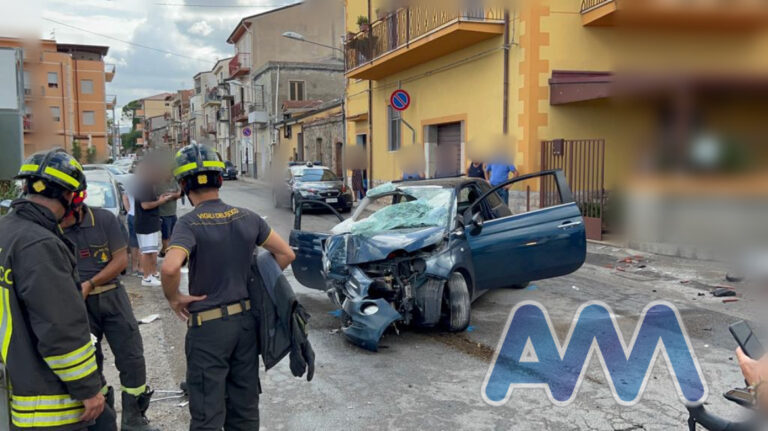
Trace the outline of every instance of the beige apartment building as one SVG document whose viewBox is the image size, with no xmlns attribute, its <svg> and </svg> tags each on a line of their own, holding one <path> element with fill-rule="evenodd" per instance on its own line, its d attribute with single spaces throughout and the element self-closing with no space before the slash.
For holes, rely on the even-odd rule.
<svg viewBox="0 0 768 431">
<path fill-rule="evenodd" d="M 64 44 L 45 39 L 31 43 L 17 38 L 0 37 L 0 46 L 22 48 L 24 52 L 24 90 L 25 96 L 24 137 L 24 155 L 59 146 L 71 152 L 74 142 L 80 143 L 82 161 L 88 161 L 89 148 L 92 161 L 103 161 L 109 157 L 108 143 L 107 112 L 116 105 L 116 96 L 106 94 L 106 83 L 111 82 L 115 74 L 115 66 L 103 61 L 110 47 L 102 46 Z"/>
</svg>

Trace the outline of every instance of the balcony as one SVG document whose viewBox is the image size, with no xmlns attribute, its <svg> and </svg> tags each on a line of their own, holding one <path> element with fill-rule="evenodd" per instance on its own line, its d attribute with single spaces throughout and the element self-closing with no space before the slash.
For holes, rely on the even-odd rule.
<svg viewBox="0 0 768 431">
<path fill-rule="evenodd" d="M 29 133 L 32 131 L 32 127 L 33 127 L 31 115 L 25 115 L 23 118 L 23 127 L 24 133 Z"/>
<path fill-rule="evenodd" d="M 109 109 L 113 109 L 116 105 L 116 95 L 106 95 L 106 108 Z"/>
<path fill-rule="evenodd" d="M 248 109 L 248 123 L 253 124 L 264 124 L 268 123 L 268 117 L 266 107 L 262 104 L 251 104 Z"/>
<path fill-rule="evenodd" d="M 238 53 L 230 60 L 229 65 L 229 71 L 230 77 L 235 77 L 248 74 L 250 72 L 251 58 L 250 53 Z"/>
<path fill-rule="evenodd" d="M 207 106 L 220 105 L 222 99 L 217 88 L 213 88 L 205 94 L 203 106 Z"/>
<path fill-rule="evenodd" d="M 347 78 L 355 79 L 378 80 L 412 67 L 416 66 L 498 36 L 504 34 L 504 9 L 478 6 L 467 8 L 447 8 L 432 1 L 425 4 L 402 8 L 371 24 L 369 29 L 356 34 L 346 42 L 346 56 Z"/>
<path fill-rule="evenodd" d="M 751 0 L 733 0 L 729 2 L 721 2 L 705 0 L 582 0 L 580 11 L 583 25 L 601 27 L 623 25 L 634 26 L 665 26 L 674 28 L 685 27 L 697 27 L 709 29 L 722 28 L 742 29 L 747 28 L 759 28 L 768 24 L 768 8 L 762 3 Z"/>
<path fill-rule="evenodd" d="M 136 118 L 143 119 L 145 115 L 145 111 L 142 109 L 136 109 L 134 112 L 134 117 Z"/>
<path fill-rule="evenodd" d="M 106 82 L 112 82 L 113 79 L 116 71 L 116 67 L 114 64 L 106 63 L 105 64 L 105 78 Z"/>
<path fill-rule="evenodd" d="M 243 103 L 238 103 L 233 105 L 231 110 L 232 114 L 232 119 L 236 122 L 247 122 L 248 119 L 248 115 L 246 111 Z"/>
</svg>

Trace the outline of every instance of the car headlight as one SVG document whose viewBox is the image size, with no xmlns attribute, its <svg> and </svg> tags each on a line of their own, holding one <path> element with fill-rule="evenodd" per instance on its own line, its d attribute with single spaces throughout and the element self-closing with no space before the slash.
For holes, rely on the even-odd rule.
<svg viewBox="0 0 768 431">
<path fill-rule="evenodd" d="M 330 269 L 331 263 L 326 254 L 324 253 L 322 257 L 322 266 L 325 273 L 328 273 Z"/>
<path fill-rule="evenodd" d="M 376 314 L 379 310 L 379 306 L 373 303 L 364 303 L 361 308 L 361 312 L 365 315 L 370 316 Z"/>
<path fill-rule="evenodd" d="M 302 197 L 308 197 L 312 195 L 309 191 L 305 190 L 300 190 L 299 192 Z"/>
</svg>

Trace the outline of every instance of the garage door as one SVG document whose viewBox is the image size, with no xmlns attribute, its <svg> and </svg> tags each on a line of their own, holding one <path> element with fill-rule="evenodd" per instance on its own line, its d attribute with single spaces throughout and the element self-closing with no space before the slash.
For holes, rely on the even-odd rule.
<svg viewBox="0 0 768 431">
<path fill-rule="evenodd" d="M 451 123 L 437 126 L 437 162 L 436 177 L 447 177 L 460 175 L 462 171 L 461 166 L 462 162 L 461 157 L 461 123 Z"/>
</svg>

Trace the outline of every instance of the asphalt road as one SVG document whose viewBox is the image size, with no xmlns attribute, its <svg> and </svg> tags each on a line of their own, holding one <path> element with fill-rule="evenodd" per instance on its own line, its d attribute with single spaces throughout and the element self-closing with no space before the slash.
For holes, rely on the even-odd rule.
<svg viewBox="0 0 768 431">
<path fill-rule="evenodd" d="M 599 361 L 593 357 L 575 401 L 564 407 L 555 407 L 542 389 L 516 390 L 507 404 L 496 408 L 483 402 L 480 389 L 511 309 L 520 301 L 534 300 L 546 305 L 561 343 L 565 338 L 577 308 L 587 301 L 601 300 L 612 308 L 627 343 L 633 335 L 641 311 L 651 301 L 666 300 L 678 307 L 709 387 L 711 409 L 738 418 L 739 409 L 722 400 L 721 393 L 743 382 L 733 355 L 735 344 L 728 333 L 727 324 L 743 318 L 755 318 L 760 303 L 755 293 L 739 291 L 740 301 L 726 304 L 706 293 L 711 287 L 722 283 L 723 272 L 714 263 L 690 261 L 645 255 L 640 262 L 626 263 L 618 261 L 638 253 L 609 246 L 590 244 L 588 261 L 581 270 L 568 276 L 539 282 L 525 290 L 499 290 L 488 293 L 473 303 L 471 331 L 455 334 L 404 328 L 385 335 L 380 352 L 374 354 L 349 344 L 342 336 L 332 304 L 323 293 L 303 288 L 289 275 L 300 300 L 311 313 L 310 337 L 317 355 L 317 370 L 312 383 L 292 377 L 286 361 L 261 377 L 263 392 L 261 399 L 262 429 L 311 430 L 367 429 L 427 430 L 460 429 L 549 430 L 660 430 L 685 429 L 686 413 L 663 357 L 658 358 L 641 400 L 634 406 L 624 408 L 615 401 Z M 137 317 L 159 312 L 161 320 L 142 326 L 150 384 L 159 389 L 173 389 L 184 377 L 184 326 L 172 316 L 159 289 L 140 288 L 135 278 L 128 283 Z M 273 209 L 268 188 L 240 181 L 226 184 L 221 195 L 226 202 L 256 211 L 286 240 L 294 220 L 288 209 Z M 188 412 L 174 400 L 154 402 L 148 416 L 163 430 L 182 430 L 188 428 Z M 305 227 L 325 230 L 335 223 L 331 215 L 309 215 Z M 109 382 L 117 382 L 115 370 L 107 372 Z"/>
</svg>

